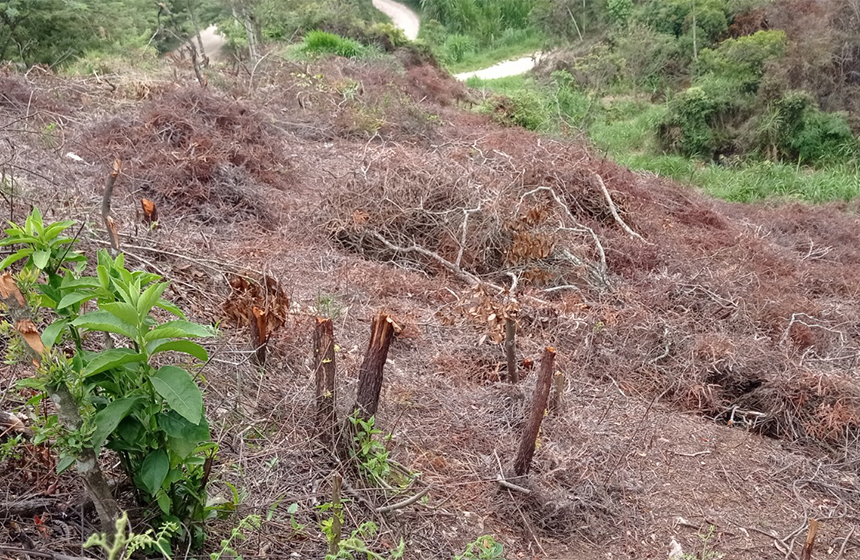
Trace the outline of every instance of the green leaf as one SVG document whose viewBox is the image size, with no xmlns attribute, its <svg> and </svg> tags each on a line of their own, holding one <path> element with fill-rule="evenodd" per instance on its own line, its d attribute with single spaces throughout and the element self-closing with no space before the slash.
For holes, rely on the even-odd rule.
<svg viewBox="0 0 860 560">
<path fill-rule="evenodd" d="M 33 253 L 32 258 L 34 264 L 38 269 L 43 270 L 47 265 L 50 258 L 50 251 L 37 251 Z"/>
<path fill-rule="evenodd" d="M 117 348 L 100 352 L 91 360 L 87 364 L 83 371 L 84 377 L 88 377 L 114 368 L 121 365 L 141 360 L 144 357 L 130 348 Z"/>
<path fill-rule="evenodd" d="M 129 413 L 134 405 L 141 397 L 132 397 L 115 400 L 95 415 L 95 421 L 96 427 L 93 436 L 93 445 L 94 449 L 98 450 L 110 434 L 112 434 L 119 424 Z"/>
<path fill-rule="evenodd" d="M 184 312 L 177 306 L 171 302 L 161 299 L 154 305 L 182 319 L 186 319 Z"/>
<path fill-rule="evenodd" d="M 150 341 L 158 339 L 177 338 L 201 338 L 214 336 L 212 331 L 205 326 L 183 320 L 175 320 L 163 324 L 153 329 L 146 334 L 145 340 Z"/>
<path fill-rule="evenodd" d="M 181 352 L 192 356 L 201 361 L 207 361 L 208 357 L 207 351 L 199 344 L 186 340 L 160 340 L 151 341 L 146 348 L 148 355 L 154 355 L 161 352 L 172 351 Z"/>
<path fill-rule="evenodd" d="M 107 311 L 119 319 L 129 324 L 136 326 L 140 324 L 140 317 L 135 306 L 122 302 L 111 302 L 107 303 L 103 303 L 99 305 L 100 309 Z"/>
<path fill-rule="evenodd" d="M 172 503 L 172 501 L 168 494 L 161 490 L 157 496 L 157 502 L 160 508 L 164 514 L 169 514 Z"/>
<path fill-rule="evenodd" d="M 87 276 L 87 277 L 76 278 L 70 274 L 64 278 L 61 284 L 62 288 L 70 289 L 75 288 L 101 288 L 100 281 L 96 278 Z"/>
<path fill-rule="evenodd" d="M 137 304 L 137 311 L 140 315 L 144 316 L 149 313 L 152 308 L 159 300 L 162 294 L 170 284 L 165 282 L 163 283 L 157 283 L 152 285 L 143 292 L 140 297 Z"/>
<path fill-rule="evenodd" d="M 62 473 L 75 463 L 75 457 L 72 455 L 61 455 L 56 467 L 58 475 Z"/>
<path fill-rule="evenodd" d="M 42 237 L 43 241 L 48 242 L 52 241 L 56 238 L 65 230 L 74 225 L 75 221 L 65 220 L 66 221 L 55 222 L 46 228 Z M 72 242 L 71 238 L 66 240 L 60 240 L 58 244 L 63 242 L 68 243 Z"/>
<path fill-rule="evenodd" d="M 33 253 L 33 249 L 29 247 L 20 249 L 20 250 L 8 256 L 0 263 L 0 269 L 4 269 L 16 262 L 28 256 Z"/>
<path fill-rule="evenodd" d="M 45 346 L 49 348 L 56 344 L 57 340 L 60 338 L 63 331 L 70 322 L 67 320 L 58 320 L 60 321 L 55 321 L 46 327 L 41 336 L 42 342 Z"/>
<path fill-rule="evenodd" d="M 202 395 L 199 389 L 188 373 L 184 369 L 174 366 L 163 366 L 149 378 L 155 390 L 167 401 L 171 408 L 194 425 L 198 425 L 202 417 L 203 405 Z"/>
<path fill-rule="evenodd" d="M 73 292 L 62 297 L 57 305 L 57 310 L 63 309 L 70 306 L 96 297 L 96 294 L 83 292 Z"/>
<path fill-rule="evenodd" d="M 163 449 L 158 449 L 151 452 L 143 462 L 140 468 L 140 480 L 150 495 L 156 495 L 166 477 L 169 470 L 169 460 L 167 452 Z"/>
<path fill-rule="evenodd" d="M 109 289 L 110 285 L 109 273 L 106 267 L 100 264 L 97 268 L 97 274 L 101 287 L 106 290 Z"/>
<path fill-rule="evenodd" d="M 168 448 L 183 461 L 197 448 L 200 443 L 208 441 L 210 437 L 209 426 L 204 417 L 198 425 L 194 425 L 174 411 L 157 415 L 158 426 L 168 435 Z"/>
<path fill-rule="evenodd" d="M 103 331 L 117 333 L 133 339 L 137 336 L 137 327 L 119 319 L 109 312 L 100 310 L 88 313 L 76 319 L 72 323 L 73 326 L 84 328 L 91 331 Z"/>
</svg>

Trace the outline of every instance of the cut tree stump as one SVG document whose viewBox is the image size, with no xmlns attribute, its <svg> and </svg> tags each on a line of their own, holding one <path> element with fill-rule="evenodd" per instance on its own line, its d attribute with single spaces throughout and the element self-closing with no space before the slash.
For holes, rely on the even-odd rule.
<svg viewBox="0 0 860 560">
<path fill-rule="evenodd" d="M 251 341 L 254 352 L 254 360 L 256 364 L 261 366 L 265 365 L 268 336 L 268 314 L 266 310 L 253 306 L 251 310 L 252 311 L 248 318 L 251 334 Z"/>
<path fill-rule="evenodd" d="M 535 446 L 545 412 L 551 387 L 556 351 L 554 347 L 546 347 L 542 359 L 532 402 L 530 415 L 522 437 L 514 464 L 514 475 L 523 476 L 528 473 L 535 450 Z"/>
<path fill-rule="evenodd" d="M 392 318 L 384 313 L 380 313 L 373 319 L 371 327 L 371 336 L 365 357 L 360 367 L 357 394 L 353 415 L 367 420 L 376 414 L 378 407 L 383 378 L 383 369 L 386 362 L 390 345 L 398 328 Z"/>
<path fill-rule="evenodd" d="M 317 421 L 321 441 L 329 446 L 333 442 L 336 431 L 335 404 L 335 378 L 336 372 L 333 324 L 331 319 L 317 318 L 313 338 L 313 352 L 316 395 Z"/>
</svg>

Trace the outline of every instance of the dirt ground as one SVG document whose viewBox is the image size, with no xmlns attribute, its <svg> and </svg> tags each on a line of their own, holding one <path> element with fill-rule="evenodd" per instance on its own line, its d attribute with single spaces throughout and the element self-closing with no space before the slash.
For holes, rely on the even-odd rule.
<svg viewBox="0 0 860 560">
<path fill-rule="evenodd" d="M 244 558 L 322 558 L 326 547 L 315 506 L 328 500 L 336 462 L 315 441 L 311 339 L 315 316 L 331 316 L 337 341 L 338 406 L 342 416 L 351 406 L 372 317 L 384 309 L 404 328 L 389 352 L 377 427 L 389 434 L 391 456 L 431 487 L 426 499 L 387 514 L 375 510 L 405 496 L 348 479 L 347 526 L 373 519 L 382 528 L 372 544 L 380 553 L 405 538 L 408 559 L 451 559 L 480 535 L 492 535 L 505 546 L 507 559 L 663 558 L 755 560 L 799 558 L 810 518 L 821 523 L 811 558 L 860 558 L 857 431 L 860 424 L 858 263 L 860 244 L 856 203 L 811 207 L 788 201 L 750 207 L 709 200 L 691 188 L 620 168 L 578 141 L 534 135 L 470 111 L 468 91 L 441 71 L 403 52 L 398 57 L 366 62 L 328 60 L 304 66 L 270 58 L 251 76 L 240 68 L 210 69 L 208 90 L 196 86 L 189 68 L 166 68 L 158 75 L 119 74 L 105 78 L 64 78 L 40 69 L 0 75 L 0 169 L 5 175 L 3 216 L 20 221 L 34 204 L 50 218 L 85 221 L 81 249 L 92 252 L 105 245 L 98 215 L 104 181 L 115 157 L 124 161 L 113 204 L 129 263 L 162 274 L 173 283 L 167 295 L 202 323 L 222 321 L 233 274 L 275 278 L 290 300 L 286 322 L 270 334 L 266 367 L 252 365 L 248 329 L 225 320 L 202 383 L 219 456 L 209 492 L 227 496 L 227 481 L 239 489 L 243 500 L 235 517 L 211 523 L 208 553 L 243 514 L 274 512 L 239 548 Z M 9 547 L 78 555 L 96 520 L 73 473 L 55 476 L 50 448 L 27 446 L 20 458 L 0 463 L 0 556 L 27 558 Z M 545 417 L 539 444 L 525 494 L 502 487 L 496 482 L 513 460 L 537 375 L 528 369 L 548 344 L 558 348 L 557 369 L 565 374 L 564 408 Z M 526 378 L 515 387 L 501 381 L 506 368 L 497 314 L 511 297 L 493 287 L 510 285 L 517 278 L 518 357 Z M 27 396 L 13 386 L 28 369 L 0 365 L 0 411 L 22 410 Z M 157 203 L 160 229 L 151 232 L 140 224 L 140 198 Z M 139 516 L 129 495 L 119 500 Z M 408 250 L 414 243 L 436 256 Z"/>
</svg>

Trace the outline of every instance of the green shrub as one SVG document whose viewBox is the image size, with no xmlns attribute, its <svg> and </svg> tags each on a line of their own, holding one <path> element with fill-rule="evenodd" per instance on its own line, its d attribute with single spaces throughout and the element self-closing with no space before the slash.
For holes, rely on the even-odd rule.
<svg viewBox="0 0 860 560">
<path fill-rule="evenodd" d="M 354 58 L 366 53 L 366 48 L 355 40 L 345 38 L 335 34 L 317 30 L 306 33 L 303 49 L 304 53 L 321 55 L 332 54 L 348 58 Z"/>
<path fill-rule="evenodd" d="M 618 25 L 625 26 L 633 13 L 634 5 L 632 0 L 607 0 L 607 11 L 611 19 Z"/>
<path fill-rule="evenodd" d="M 543 129 L 548 119 L 548 115 L 541 92 L 527 89 L 511 92 L 508 96 L 500 99 L 496 105 L 494 116 L 498 123 L 510 126 L 518 126 L 535 131 Z"/>
<path fill-rule="evenodd" d="M 12 223 L 0 245 L 18 249 L 0 263 L 1 270 L 23 261 L 15 280 L 35 316 L 49 317 L 51 321 L 40 336 L 44 346 L 37 376 L 19 381 L 19 385 L 62 396 L 65 408 L 52 414 L 38 430 L 35 443 L 49 439 L 60 454 L 57 468 L 60 472 L 107 447 L 117 453 L 121 467 L 134 484 L 143 505 L 151 507 L 153 516 L 182 526 L 181 536 L 199 545 L 203 539 L 202 523 L 219 512 L 207 499 L 208 472 L 218 444 L 211 441 L 201 391 L 185 365 L 193 359 L 204 363 L 208 358 L 206 349 L 190 339 L 213 336 L 212 329 L 187 321 L 181 309 L 161 297 L 169 285 L 154 273 L 127 270 L 122 253 L 114 259 L 103 249 L 92 267 L 97 276 L 85 276 L 88 258 L 74 249 L 77 240 L 63 235 L 75 222 L 43 223 L 41 213 L 35 208 L 22 226 Z M 77 428 L 70 427 L 65 419 L 73 409 L 81 420 Z M 177 318 L 164 322 L 160 316 L 173 314 Z M 41 396 L 30 402 L 38 405 Z"/>
<path fill-rule="evenodd" d="M 756 92 L 765 70 L 766 63 L 779 59 L 784 55 L 787 44 L 787 38 L 784 31 L 780 30 L 759 31 L 754 34 L 736 39 L 727 39 L 714 49 L 702 49 L 698 62 L 698 68 L 701 75 L 711 74 L 733 82 L 740 91 L 751 93 Z"/>
<path fill-rule="evenodd" d="M 458 63 L 463 61 L 467 56 L 476 50 L 476 44 L 474 39 L 470 35 L 454 34 L 447 37 L 441 47 L 441 53 L 443 61 L 447 63 Z"/>
</svg>

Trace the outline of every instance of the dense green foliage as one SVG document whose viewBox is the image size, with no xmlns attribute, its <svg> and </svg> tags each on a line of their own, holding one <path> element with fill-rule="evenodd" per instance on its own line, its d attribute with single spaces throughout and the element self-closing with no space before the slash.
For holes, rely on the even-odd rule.
<svg viewBox="0 0 860 560">
<path fill-rule="evenodd" d="M 148 45 L 162 52 L 173 48 L 193 33 L 193 21 L 202 28 L 230 10 L 226 0 L 166 0 L 164 10 L 150 0 L 11 0 L 0 3 L 0 60 L 10 60 L 30 65 L 38 63 L 56 65 L 71 61 L 84 54 L 126 52 L 131 49 L 140 49 Z"/>
<path fill-rule="evenodd" d="M 757 154 L 726 156 L 716 161 L 668 153 L 661 147 L 658 129 L 670 113 L 670 105 L 636 100 L 630 95 L 608 96 L 595 95 L 578 87 L 574 76 L 565 71 L 557 71 L 546 82 L 520 76 L 485 82 L 470 79 L 469 86 L 487 88 L 504 97 L 491 98 L 482 108 L 502 124 L 517 125 L 546 133 L 576 135 L 584 132 L 598 149 L 624 165 L 699 186 L 714 196 L 741 202 L 752 202 L 770 197 L 793 198 L 814 202 L 851 199 L 860 196 L 860 160 L 836 149 L 815 168 L 798 165 L 795 158 L 783 163 L 776 158 L 768 161 Z M 829 124 L 822 129 L 814 127 L 799 136 L 805 149 L 813 145 L 821 146 L 821 137 L 833 142 L 831 126 L 841 133 L 846 133 L 844 119 L 806 106 L 812 123 L 817 125 L 823 120 Z M 702 133 L 711 135 L 708 128 Z"/>
</svg>

